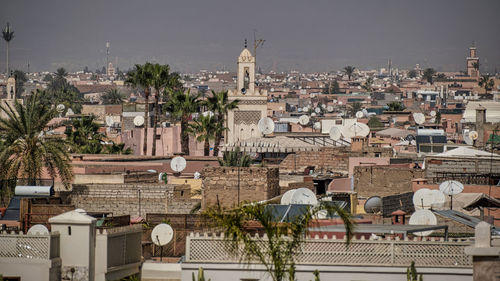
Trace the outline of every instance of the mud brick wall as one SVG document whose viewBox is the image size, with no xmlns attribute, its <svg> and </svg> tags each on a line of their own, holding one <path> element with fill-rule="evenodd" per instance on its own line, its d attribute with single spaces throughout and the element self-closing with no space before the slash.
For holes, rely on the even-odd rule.
<svg viewBox="0 0 500 281">
<path fill-rule="evenodd" d="M 221 206 L 226 207 L 235 206 L 238 202 L 238 175 L 239 173 L 240 198 L 240 202 L 249 201 L 259 201 L 269 199 L 279 195 L 280 190 L 279 181 L 279 168 L 241 167 L 238 173 L 238 167 L 205 167 L 202 173 L 202 207 L 212 206 L 217 204 L 217 197 Z"/>
<path fill-rule="evenodd" d="M 294 154 L 290 154 L 280 163 L 279 167 L 281 172 L 293 172 L 304 171 L 304 169 L 310 166 L 314 166 L 316 170 L 325 172 L 329 171 L 338 172 L 348 172 L 349 166 L 349 157 L 392 157 L 392 149 L 385 148 L 363 147 L 363 151 L 352 151 L 348 148 L 344 147 L 325 147 L 317 151 L 299 151 Z"/>
<path fill-rule="evenodd" d="M 193 208 L 197 203 L 201 202 L 201 199 L 192 199 L 191 189 L 191 185 L 174 185 L 173 188 L 173 194 L 168 198 L 167 207 L 167 214 L 189 214 Z"/>
<path fill-rule="evenodd" d="M 360 197 L 381 196 L 386 196 L 405 193 L 408 192 L 412 192 L 412 179 L 421 178 L 424 176 L 424 171 L 419 169 L 413 169 L 400 167 L 380 166 L 356 166 L 354 169 L 354 191 L 357 192 Z"/>
<path fill-rule="evenodd" d="M 473 174 L 490 174 L 490 168 L 493 173 L 500 173 L 500 160 L 494 159 L 485 158 L 481 159 L 467 158 L 443 158 L 435 157 L 437 158 L 431 157 L 426 158 L 425 162 L 426 172 L 426 177 L 432 181 L 434 177 L 438 176 L 438 173 L 451 173 L 456 174 L 458 177 L 460 173 Z"/>
</svg>

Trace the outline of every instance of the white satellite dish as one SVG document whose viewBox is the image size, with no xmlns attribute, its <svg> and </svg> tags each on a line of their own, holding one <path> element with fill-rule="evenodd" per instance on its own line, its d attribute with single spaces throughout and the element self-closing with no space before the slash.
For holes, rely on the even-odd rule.
<svg viewBox="0 0 500 281">
<path fill-rule="evenodd" d="M 66 116 L 70 116 L 74 115 L 74 111 L 70 108 L 69 107 L 65 115 Z"/>
<path fill-rule="evenodd" d="M 163 223 L 161 223 L 154 227 L 154 228 L 151 233 L 151 238 L 153 243 L 158 246 L 163 246 L 167 244 L 172 240 L 173 236 L 173 230 L 171 226 L 167 224 Z"/>
<path fill-rule="evenodd" d="M 419 125 L 424 123 L 425 121 L 425 116 L 421 113 L 413 113 L 413 118 L 418 125 L 419 123 Z"/>
<path fill-rule="evenodd" d="M 284 193 L 280 201 L 281 205 L 289 205 L 291 204 L 291 200 L 294 193 L 295 193 L 296 189 L 291 189 Z"/>
<path fill-rule="evenodd" d="M 315 122 L 313 126 L 314 129 L 317 130 L 321 129 L 321 123 L 319 122 Z"/>
<path fill-rule="evenodd" d="M 321 111 L 321 108 L 317 107 L 316 106 L 315 111 L 318 115 Z"/>
<path fill-rule="evenodd" d="M 139 127 L 145 124 L 144 123 L 145 120 L 143 116 L 136 116 L 133 120 L 133 122 L 136 127 Z"/>
<path fill-rule="evenodd" d="M 324 109 L 326 108 L 326 105 L 325 104 L 321 104 L 321 108 Z"/>
<path fill-rule="evenodd" d="M 338 104 L 341 105 L 344 103 L 342 101 L 338 101 Z"/>
<path fill-rule="evenodd" d="M 166 173 L 162 172 L 161 171 L 158 175 L 158 180 L 160 183 L 165 182 L 165 178 L 167 175 Z"/>
<path fill-rule="evenodd" d="M 311 114 L 311 117 L 315 117 L 316 115 L 315 111 L 314 113 L 313 111 Z"/>
<path fill-rule="evenodd" d="M 430 119 L 430 123 L 435 123 L 436 122 L 436 118 L 434 117 Z"/>
<path fill-rule="evenodd" d="M 304 106 L 306 107 L 303 107 L 302 111 L 304 112 L 308 112 L 309 110 L 308 106 Z"/>
<path fill-rule="evenodd" d="M 353 124 L 346 126 L 342 127 L 342 133 L 345 137 L 350 138 L 352 138 L 358 136 L 365 137 L 370 133 L 370 129 L 366 124 L 358 122 L 354 122 Z"/>
<path fill-rule="evenodd" d="M 114 124 L 113 120 L 111 116 L 106 116 L 105 119 L 106 124 L 109 128 L 110 127 Z"/>
<path fill-rule="evenodd" d="M 316 196 L 310 189 L 306 188 L 298 188 L 293 194 L 291 198 L 291 204 L 303 204 L 314 205 L 318 204 L 318 202 Z"/>
<path fill-rule="evenodd" d="M 329 112 L 333 112 L 334 109 L 333 106 L 329 105 L 327 108 L 328 113 Z"/>
<path fill-rule="evenodd" d="M 258 128 L 261 133 L 265 135 L 266 135 L 270 134 L 274 132 L 275 125 L 272 119 L 268 117 L 263 117 L 265 118 L 261 118 L 258 123 Z"/>
<path fill-rule="evenodd" d="M 194 179 L 200 179 L 201 175 L 197 170 L 194 174 Z"/>
<path fill-rule="evenodd" d="M 28 235 L 45 235 L 49 234 L 49 231 L 46 226 L 45 226 L 41 224 L 36 224 L 29 228 L 29 229 L 27 232 Z"/>
<path fill-rule="evenodd" d="M 463 184 L 457 181 L 451 180 L 447 181 L 446 181 L 440 184 L 439 188 L 440 192 L 441 190 L 444 194 L 452 196 L 461 193 L 464 189 L 464 188 Z"/>
<path fill-rule="evenodd" d="M 302 112 L 302 108 L 298 107 L 297 110 L 298 112 Z"/>
<path fill-rule="evenodd" d="M 365 117 L 367 117 L 369 114 L 367 110 L 366 109 L 362 109 L 362 112 Z"/>
<path fill-rule="evenodd" d="M 302 126 L 306 126 L 309 122 L 310 121 L 308 116 L 306 115 L 301 115 L 299 118 L 299 122 Z"/>
<path fill-rule="evenodd" d="M 186 162 L 185 158 L 181 157 L 182 156 L 177 156 L 172 159 L 170 163 L 171 169 L 176 172 L 182 172 L 186 167 Z"/>
<path fill-rule="evenodd" d="M 437 116 L 436 115 L 436 110 L 435 112 L 434 110 L 430 112 L 430 116 L 433 117 Z"/>
<path fill-rule="evenodd" d="M 355 115 L 357 119 L 358 118 L 359 119 L 364 117 L 364 115 L 362 111 L 357 111 Z"/>
<path fill-rule="evenodd" d="M 429 210 L 418 210 L 410 217 L 409 224 L 410 225 L 437 225 L 437 219 L 435 215 Z M 415 232 L 412 234 L 419 236 L 426 236 L 430 235 L 433 231 L 431 230 L 429 231 Z"/>
<path fill-rule="evenodd" d="M 439 190 L 431 190 L 426 188 L 422 188 L 415 192 L 413 198 L 413 202 L 415 209 L 429 209 L 433 207 L 443 207 L 445 202 L 445 197 L 443 193 Z"/>
<path fill-rule="evenodd" d="M 341 136 L 341 132 L 339 128 L 337 127 L 331 127 L 329 133 L 330 139 L 335 140 L 335 141 L 339 140 Z"/>
<path fill-rule="evenodd" d="M 56 110 L 60 113 L 62 113 L 65 109 L 65 105 L 63 104 L 59 104 L 56 106 Z"/>
<path fill-rule="evenodd" d="M 479 133 L 478 135 L 477 131 L 472 131 L 468 133 L 469 138 L 472 140 L 477 140 L 478 136 L 479 138 Z"/>
</svg>

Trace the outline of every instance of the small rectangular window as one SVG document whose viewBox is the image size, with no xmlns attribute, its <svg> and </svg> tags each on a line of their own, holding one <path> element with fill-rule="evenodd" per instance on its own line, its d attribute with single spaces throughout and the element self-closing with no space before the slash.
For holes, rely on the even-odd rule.
<svg viewBox="0 0 500 281">
<path fill-rule="evenodd" d="M 71 226 L 68 226 L 68 235 L 71 236 Z"/>
</svg>

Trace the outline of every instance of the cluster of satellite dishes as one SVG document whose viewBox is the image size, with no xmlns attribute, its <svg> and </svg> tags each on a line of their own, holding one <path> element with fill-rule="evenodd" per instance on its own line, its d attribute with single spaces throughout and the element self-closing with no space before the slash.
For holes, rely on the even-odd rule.
<svg viewBox="0 0 500 281">
<path fill-rule="evenodd" d="M 352 124 L 344 126 L 340 128 L 335 126 L 330 128 L 329 134 L 330 138 L 335 141 L 336 141 L 340 140 L 343 136 L 344 139 L 350 139 L 356 137 L 366 137 L 370 133 L 370 129 L 366 124 L 358 122 L 357 122 L 352 123 Z"/>
<path fill-rule="evenodd" d="M 56 110 L 59 114 L 59 117 L 62 117 L 62 113 L 65 111 L 66 107 L 64 104 L 59 104 L 56 106 Z M 73 115 L 74 115 L 74 113 L 72 109 L 71 108 L 67 108 L 69 109 L 67 110 L 65 116 L 67 117 Z"/>
</svg>

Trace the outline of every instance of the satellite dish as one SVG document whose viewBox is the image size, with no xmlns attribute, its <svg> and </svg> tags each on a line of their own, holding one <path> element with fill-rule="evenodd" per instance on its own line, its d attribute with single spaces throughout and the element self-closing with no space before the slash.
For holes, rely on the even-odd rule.
<svg viewBox="0 0 500 281">
<path fill-rule="evenodd" d="M 425 121 L 425 116 L 421 113 L 413 113 L 413 117 L 416 123 L 419 124 L 419 125 L 424 123 Z"/>
<path fill-rule="evenodd" d="M 111 116 L 106 116 L 105 119 L 106 125 L 110 127 L 114 124 L 113 120 Z"/>
<path fill-rule="evenodd" d="M 425 188 L 423 188 L 416 191 L 413 196 L 413 202 L 415 209 L 429 209 L 432 207 L 440 207 L 444 206 L 445 201 L 445 197 L 443 193 L 439 190 L 432 190 Z"/>
<path fill-rule="evenodd" d="M 317 107 L 316 106 L 315 111 L 318 115 L 321 111 L 321 108 Z"/>
<path fill-rule="evenodd" d="M 186 167 L 186 161 L 183 157 L 179 156 L 177 156 L 172 159 L 170 163 L 171 169 L 176 172 L 182 172 Z"/>
<path fill-rule="evenodd" d="M 447 181 L 446 181 L 440 184 L 439 189 L 442 192 L 447 195 L 453 196 L 454 195 L 461 193 L 464 189 L 464 188 L 463 184 L 457 181 L 451 180 Z"/>
<path fill-rule="evenodd" d="M 334 109 L 333 106 L 329 105 L 327 108 L 328 113 L 329 112 L 333 112 Z"/>
<path fill-rule="evenodd" d="M 167 244 L 172 240 L 173 236 L 173 230 L 171 226 L 167 224 L 163 223 L 161 223 L 154 227 L 154 228 L 151 233 L 151 238 L 153 243 L 158 246 L 163 246 Z"/>
<path fill-rule="evenodd" d="M 45 235 L 49 234 L 49 231 L 46 226 L 45 226 L 41 224 L 36 224 L 29 228 L 29 229 L 27 232 L 28 235 Z"/>
<path fill-rule="evenodd" d="M 313 126 L 314 129 L 317 130 L 321 129 L 321 123 L 319 122 L 315 122 Z"/>
<path fill-rule="evenodd" d="M 477 139 L 479 135 L 478 135 L 477 131 L 470 131 L 468 135 L 471 140 L 477 140 Z"/>
<path fill-rule="evenodd" d="M 266 135 L 270 134 L 274 132 L 275 125 L 272 119 L 268 117 L 263 117 L 265 118 L 261 118 L 258 123 L 258 128 L 261 133 L 265 135 Z"/>
<path fill-rule="evenodd" d="M 436 110 L 435 112 L 434 110 L 430 112 L 430 116 L 433 117 L 437 116 L 436 115 Z"/>
<path fill-rule="evenodd" d="M 378 196 L 373 196 L 369 198 L 368 199 L 364 205 L 364 209 L 366 213 L 371 213 L 373 214 L 381 212 L 382 208 L 382 199 Z"/>
<path fill-rule="evenodd" d="M 139 127 L 143 125 L 145 120 L 143 116 L 136 116 L 133 120 L 134 125 L 137 127 Z"/>
<path fill-rule="evenodd" d="M 339 140 L 341 136 L 341 132 L 339 128 L 337 127 L 331 127 L 329 133 L 330 139 L 335 140 L 335 141 Z"/>
<path fill-rule="evenodd" d="M 358 118 L 359 119 L 364 117 L 364 115 L 362 111 L 357 111 L 355 115 L 357 119 Z"/>
<path fill-rule="evenodd" d="M 365 117 L 367 117 L 369 114 L 367 110 L 366 109 L 362 109 L 362 112 Z"/>
<path fill-rule="evenodd" d="M 409 225 L 436 225 L 437 223 L 437 219 L 435 215 L 429 210 L 417 210 L 411 217 L 410 216 Z M 432 234 L 432 230 L 429 231 L 415 232 L 412 234 L 419 236 L 427 236 L 431 234 Z"/>
<path fill-rule="evenodd" d="M 59 104 L 56 106 L 56 110 L 60 113 L 62 113 L 65 109 L 65 105 L 63 104 Z"/>
<path fill-rule="evenodd" d="M 65 115 L 66 117 L 69 116 L 74 115 L 74 111 L 70 108 L 69 107 Z"/>
<path fill-rule="evenodd" d="M 318 202 L 316 196 L 310 189 L 306 188 L 298 188 L 293 194 L 291 198 L 291 204 L 303 204 L 314 205 L 318 204 Z"/>
<path fill-rule="evenodd" d="M 338 104 L 341 105 L 344 103 L 342 101 L 338 101 Z"/>
<path fill-rule="evenodd" d="M 304 126 L 306 126 L 309 122 L 310 121 L 308 116 L 306 115 L 301 115 L 299 118 L 299 123 Z"/>
<path fill-rule="evenodd" d="M 302 112 L 302 108 L 298 107 L 297 110 L 298 112 Z"/>
<path fill-rule="evenodd" d="M 435 123 L 436 122 L 436 118 L 434 117 L 430 119 L 430 123 Z"/>
<path fill-rule="evenodd" d="M 325 104 L 321 104 L 321 108 L 324 109 L 326 108 L 326 105 Z"/>
<path fill-rule="evenodd" d="M 284 193 L 280 201 L 281 205 L 289 205 L 291 204 L 291 200 L 294 193 L 295 193 L 296 189 L 291 189 Z"/>
<path fill-rule="evenodd" d="M 312 114 L 311 112 L 311 117 L 315 117 L 316 115 L 316 113 L 314 111 Z"/>
<path fill-rule="evenodd" d="M 355 122 L 351 125 L 342 127 L 342 133 L 345 137 L 352 138 L 358 136 L 365 137 L 370 133 L 370 129 L 366 124 L 358 122 Z"/>
<path fill-rule="evenodd" d="M 306 106 L 304 107 L 303 107 L 302 111 L 304 112 L 308 112 L 309 108 Z"/>
<path fill-rule="evenodd" d="M 194 174 L 194 179 L 200 179 L 201 175 L 197 170 Z"/>
</svg>

